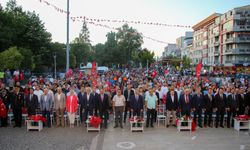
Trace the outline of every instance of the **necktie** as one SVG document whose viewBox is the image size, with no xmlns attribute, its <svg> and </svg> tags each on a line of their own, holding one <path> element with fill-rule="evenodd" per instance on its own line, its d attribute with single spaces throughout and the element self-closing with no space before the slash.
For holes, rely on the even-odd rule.
<svg viewBox="0 0 250 150">
<path fill-rule="evenodd" d="M 103 103 L 104 95 L 101 95 L 101 99 Z"/>
<path fill-rule="evenodd" d="M 30 102 L 32 100 L 32 96 L 33 96 L 31 93 L 30 98 Z"/>
<path fill-rule="evenodd" d="M 185 102 L 188 103 L 188 96 L 186 94 L 186 98 Z"/>
</svg>

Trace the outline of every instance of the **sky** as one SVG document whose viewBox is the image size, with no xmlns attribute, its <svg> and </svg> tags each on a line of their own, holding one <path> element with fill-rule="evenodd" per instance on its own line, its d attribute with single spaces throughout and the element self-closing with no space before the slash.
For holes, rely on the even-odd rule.
<svg viewBox="0 0 250 150">
<path fill-rule="evenodd" d="M 248 5 L 250 4 L 250 0 L 70 0 L 70 17 L 79 16 L 86 16 L 90 18 L 99 18 L 106 19 L 140 21 L 153 22 L 192 26 L 204 19 L 213 13 L 224 13 L 233 8 Z M 35 11 L 43 22 L 47 31 L 51 33 L 53 42 L 57 42 L 66 43 L 66 14 L 58 12 L 54 8 L 43 3 L 38 0 L 16 0 L 18 5 L 22 6 L 23 10 L 28 11 Z M 184 35 L 186 31 L 192 31 L 192 28 L 184 28 L 172 27 L 131 24 L 128 25 L 132 27 L 145 36 L 169 43 L 175 43 L 177 38 Z M 106 34 L 112 30 L 102 27 L 88 24 L 90 35 L 91 44 L 94 45 L 98 43 L 105 43 L 106 39 Z M 155 52 L 156 56 L 161 56 L 167 44 L 159 43 L 145 38 L 142 47 Z M 70 20 L 70 32 L 69 37 L 70 41 L 73 41 L 75 37 L 78 37 L 80 31 L 83 23 Z M 67 0 L 46 0 L 50 3 L 62 9 L 67 10 Z M 104 22 L 101 24 L 116 28 L 122 26 L 124 23 L 108 23 Z M 0 0 L 0 4 L 5 7 L 8 0 Z"/>
</svg>

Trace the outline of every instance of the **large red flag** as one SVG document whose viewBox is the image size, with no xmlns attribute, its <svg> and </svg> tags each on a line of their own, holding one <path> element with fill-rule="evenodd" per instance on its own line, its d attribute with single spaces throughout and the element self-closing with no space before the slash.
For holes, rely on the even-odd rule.
<svg viewBox="0 0 250 150">
<path fill-rule="evenodd" d="M 196 77 L 198 78 L 198 82 L 200 79 L 200 75 L 202 67 L 202 62 L 200 60 L 196 67 Z"/>
</svg>

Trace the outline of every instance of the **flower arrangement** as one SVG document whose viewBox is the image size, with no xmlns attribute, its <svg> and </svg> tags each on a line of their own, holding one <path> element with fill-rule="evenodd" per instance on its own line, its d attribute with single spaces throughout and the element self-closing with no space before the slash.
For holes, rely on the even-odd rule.
<svg viewBox="0 0 250 150">
<path fill-rule="evenodd" d="M 31 120 L 36 121 L 40 121 L 45 122 L 46 120 L 46 118 L 40 115 L 31 115 L 31 117 L 30 115 L 28 119 Z"/>
<path fill-rule="evenodd" d="M 86 120 L 86 123 L 89 123 L 92 127 L 97 128 L 98 128 L 100 124 L 102 121 L 103 120 L 99 117 L 95 116 L 91 116 L 91 117 L 88 118 L 90 119 Z"/>
<path fill-rule="evenodd" d="M 246 115 L 238 115 L 240 116 L 236 116 L 235 119 L 239 121 L 246 121 L 250 119 L 250 116 Z"/>
</svg>

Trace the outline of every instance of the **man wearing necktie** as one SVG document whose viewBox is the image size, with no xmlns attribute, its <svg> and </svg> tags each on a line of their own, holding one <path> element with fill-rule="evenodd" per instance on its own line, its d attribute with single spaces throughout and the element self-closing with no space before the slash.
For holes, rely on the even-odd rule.
<svg viewBox="0 0 250 150">
<path fill-rule="evenodd" d="M 180 108 L 181 114 L 182 116 L 187 115 L 185 116 L 190 116 L 191 108 L 191 102 L 192 98 L 190 94 L 189 95 L 190 91 L 187 87 L 184 91 L 184 94 L 180 96 Z"/>
<path fill-rule="evenodd" d="M 204 106 L 205 110 L 204 123 L 204 127 L 207 127 L 207 124 L 209 127 L 213 127 L 211 125 L 212 120 L 212 116 L 214 104 L 214 95 L 212 93 L 212 89 L 210 86 L 208 89 L 208 94 L 204 96 Z"/>
<path fill-rule="evenodd" d="M 192 103 L 192 107 L 194 112 L 194 120 L 195 124 L 197 120 L 197 114 L 198 116 L 198 125 L 201 129 L 202 127 L 202 110 L 204 110 L 204 98 L 202 93 L 201 92 L 201 87 L 197 87 L 196 90 L 196 94 L 194 95 Z"/>
<path fill-rule="evenodd" d="M 244 91 L 245 93 L 244 88 L 241 88 L 239 91 L 239 115 L 244 115 L 245 114 L 245 110 L 246 104 L 245 96 Z"/>
<path fill-rule="evenodd" d="M 133 116 L 142 117 L 143 111 L 143 98 L 140 94 L 139 92 L 139 88 L 138 87 L 135 91 L 135 94 L 131 96 L 130 102 L 131 112 Z"/>
<path fill-rule="evenodd" d="M 41 96 L 41 100 L 40 105 L 41 105 L 40 107 L 43 114 L 43 116 L 47 118 L 47 125 L 50 129 L 51 125 L 50 119 L 50 115 L 52 108 L 52 97 L 49 93 L 48 95 L 48 89 L 46 88 L 44 90 L 44 94 Z"/>
<path fill-rule="evenodd" d="M 100 90 L 100 94 L 98 95 L 97 108 L 99 111 L 99 117 L 102 118 L 103 122 L 101 125 L 102 128 L 103 126 L 106 130 L 107 126 L 108 113 L 109 107 L 109 100 L 108 95 L 103 92 L 105 92 L 103 88 L 101 89 Z"/>
<path fill-rule="evenodd" d="M 233 118 L 235 117 L 237 112 L 239 109 L 239 99 L 237 94 L 236 93 L 234 88 L 231 89 L 231 93 L 228 97 L 227 100 L 227 104 L 226 108 L 227 112 L 227 127 L 230 128 L 230 121 L 231 123 L 232 128 L 234 124 L 234 122 Z"/>
<path fill-rule="evenodd" d="M 215 96 L 215 103 L 216 119 L 216 128 L 218 128 L 218 124 L 220 120 L 220 127 L 224 128 L 223 121 L 224 121 L 224 117 L 226 104 L 226 95 L 223 93 L 224 91 L 222 87 L 219 88 L 219 94 L 218 92 Z"/>
<path fill-rule="evenodd" d="M 175 94 L 174 88 L 171 88 L 168 95 L 166 103 L 167 119 L 167 127 L 169 127 L 170 123 L 170 117 L 172 114 L 172 125 L 175 126 L 177 125 L 175 125 L 176 121 L 176 111 L 178 107 L 178 96 L 176 92 Z"/>
<path fill-rule="evenodd" d="M 30 115 L 34 115 L 36 114 L 36 110 L 38 107 L 38 99 L 37 95 L 34 94 L 34 92 L 33 88 L 30 88 L 30 94 L 26 96 L 25 102 L 27 110 L 29 117 Z"/>
</svg>

